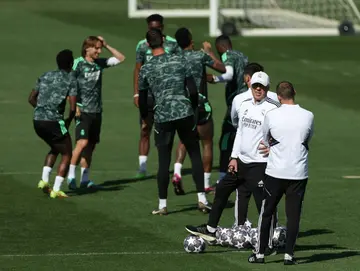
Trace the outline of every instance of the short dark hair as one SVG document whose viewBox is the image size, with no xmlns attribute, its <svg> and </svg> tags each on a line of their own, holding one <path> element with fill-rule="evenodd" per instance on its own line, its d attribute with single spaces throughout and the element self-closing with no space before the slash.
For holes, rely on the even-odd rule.
<svg viewBox="0 0 360 271">
<path fill-rule="evenodd" d="M 162 47 L 163 43 L 163 36 L 162 32 L 158 29 L 153 28 L 149 30 L 148 30 L 146 34 L 146 39 L 148 43 L 150 48 L 155 49 L 161 47 Z"/>
<path fill-rule="evenodd" d="M 56 60 L 58 68 L 64 70 L 71 69 L 73 64 L 74 59 L 73 57 L 73 53 L 71 50 L 67 49 L 66 49 L 59 52 L 56 57 Z"/>
<path fill-rule="evenodd" d="M 276 87 L 276 91 L 277 95 L 286 100 L 294 99 L 296 93 L 294 87 L 292 83 L 288 81 L 281 81 Z"/>
<path fill-rule="evenodd" d="M 249 63 L 244 69 L 244 75 L 247 75 L 252 76 L 254 73 L 262 71 L 263 72 L 264 72 L 264 68 L 263 66 L 259 64 L 254 62 L 255 63 Z"/>
<path fill-rule="evenodd" d="M 164 20 L 163 16 L 162 16 L 159 14 L 153 14 L 149 16 L 146 19 L 147 23 L 149 24 L 151 22 L 156 21 L 154 22 L 159 22 L 162 26 L 163 24 L 163 20 Z"/>
<path fill-rule="evenodd" d="M 232 46 L 232 43 L 230 37 L 226 35 L 220 35 L 220 36 L 216 38 L 215 43 L 218 44 Z"/>
<path fill-rule="evenodd" d="M 190 31 L 187 28 L 183 27 L 184 28 L 180 28 L 176 31 L 175 36 L 177 42 L 180 47 L 181 48 L 183 49 L 187 47 L 191 44 L 192 39 L 192 35 Z"/>
</svg>

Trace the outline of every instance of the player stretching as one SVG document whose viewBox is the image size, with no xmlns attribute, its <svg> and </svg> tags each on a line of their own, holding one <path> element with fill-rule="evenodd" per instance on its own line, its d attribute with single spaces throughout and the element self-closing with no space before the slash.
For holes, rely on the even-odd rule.
<svg viewBox="0 0 360 271">
<path fill-rule="evenodd" d="M 140 125 L 141 133 L 140 131 L 139 150 L 139 169 L 136 178 L 142 178 L 146 176 L 146 168 L 147 158 L 149 153 L 150 147 L 150 137 L 153 124 L 154 120 L 154 103 L 153 99 L 151 95 L 149 95 L 147 105 L 148 103 L 148 117 L 144 120 L 140 119 Z M 136 107 L 139 107 L 138 76 L 141 68 L 148 60 L 152 58 L 152 52 L 151 48 L 147 45 L 146 39 L 142 39 L 138 44 L 136 48 L 136 65 L 134 71 L 134 102 Z M 164 28 L 163 19 L 161 15 L 157 14 L 153 14 L 146 18 L 148 30 L 153 29 L 151 28 L 158 29 L 162 32 Z M 180 50 L 177 45 L 176 40 L 168 36 L 164 35 L 164 42 L 163 46 L 166 53 L 170 53 L 179 52 Z"/>
<path fill-rule="evenodd" d="M 102 77 L 103 69 L 117 65 L 125 59 L 124 55 L 106 43 L 102 37 L 90 36 L 84 40 L 82 47 L 82 56 L 76 59 L 74 63 L 73 69 L 77 78 L 78 88 L 78 105 L 80 109 L 80 116 L 76 116 L 76 145 L 73 151 L 67 182 L 70 190 L 76 189 L 75 172 L 76 167 L 80 159 L 81 171 L 81 178 L 80 187 L 85 188 L 90 187 L 94 184 L 89 180 L 89 170 L 95 145 L 99 143 L 100 139 L 100 135 L 102 118 Z M 114 56 L 109 58 L 99 58 L 102 48 L 106 48 Z"/>
<path fill-rule="evenodd" d="M 159 207 L 151 213 L 155 215 L 167 215 L 167 199 L 168 187 L 170 182 L 169 175 L 169 169 L 174 138 L 176 131 L 179 137 L 185 145 L 191 159 L 193 178 L 196 185 L 198 200 L 198 209 L 206 214 L 211 208 L 208 204 L 204 190 L 202 159 L 198 140 L 194 115 L 194 111 L 198 106 L 198 93 L 191 69 L 186 60 L 182 55 L 175 54 L 171 55 L 165 53 L 161 31 L 156 29 L 148 30 L 146 37 L 154 55 L 152 59 L 145 64 L 141 69 L 139 77 L 139 106 L 142 119 L 146 118 L 148 113 L 147 106 L 148 91 L 154 96 L 155 108 L 154 120 L 155 124 L 155 141 L 158 152 L 158 172 L 157 176 L 159 201 Z"/>
<path fill-rule="evenodd" d="M 220 173 L 219 180 L 221 180 L 226 174 L 228 167 L 228 163 L 232 150 L 236 133 L 236 129 L 232 124 L 230 113 L 233 99 L 237 94 L 244 92 L 248 89 L 244 81 L 244 76 L 243 76 L 245 67 L 248 63 L 248 58 L 242 53 L 232 49 L 232 44 L 230 38 L 224 35 L 220 35 L 216 40 L 216 48 L 226 68 L 226 73 L 219 76 L 211 76 L 208 81 L 212 83 L 226 82 L 225 95 L 227 110 L 223 122 L 221 135 L 219 143 L 220 153 Z"/>
<path fill-rule="evenodd" d="M 35 108 L 34 113 L 34 120 L 33 122 L 35 131 L 39 137 L 45 141 L 51 148 L 49 152 L 46 156 L 42 174 L 42 178 L 38 184 L 38 188 L 42 189 L 46 193 L 50 193 L 50 198 L 63 197 L 68 197 L 65 193 L 60 190 L 63 181 L 68 171 L 71 157 L 72 147 L 71 138 L 68 132 L 68 128 L 75 115 L 76 106 L 77 84 L 76 80 L 71 73 L 71 68 L 74 62 L 72 51 L 68 50 L 64 50 L 59 52 L 56 58 L 58 70 L 44 73 L 37 81 L 36 87 L 31 92 L 29 98 L 29 103 Z M 59 153 L 63 156 L 58 167 L 57 174 L 52 191 L 49 187 L 49 177 L 56 160 Z M 68 118 L 64 121 L 64 114 L 67 96 L 69 97 L 70 109 Z"/>
<path fill-rule="evenodd" d="M 197 129 L 202 142 L 203 150 L 204 183 L 205 188 L 205 192 L 209 192 L 214 189 L 210 186 L 210 180 L 213 158 L 213 142 L 214 126 L 212 116 L 212 109 L 207 97 L 208 95 L 206 77 L 206 66 L 210 67 L 220 72 L 225 72 L 225 66 L 216 58 L 211 49 L 210 43 L 206 42 L 202 43 L 204 47 L 203 51 L 195 51 L 191 32 L 185 28 L 179 28 L 175 35 L 178 44 L 183 50 L 183 55 L 188 62 L 192 69 L 194 78 L 199 92 L 199 102 L 197 118 Z M 186 154 L 185 146 L 180 141 L 176 153 L 176 162 L 174 165 L 174 175 L 172 181 L 176 194 L 181 195 L 185 194 L 181 181 L 181 170 Z"/>
</svg>

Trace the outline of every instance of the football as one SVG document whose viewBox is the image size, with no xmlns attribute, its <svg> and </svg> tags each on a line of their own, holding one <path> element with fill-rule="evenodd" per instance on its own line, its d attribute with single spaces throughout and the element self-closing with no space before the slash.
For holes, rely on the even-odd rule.
<svg viewBox="0 0 360 271">
<path fill-rule="evenodd" d="M 184 245 L 184 250 L 188 253 L 200 253 L 205 251 L 206 245 L 205 241 L 200 237 L 193 235 L 188 235 L 184 240 L 183 247 Z"/>
</svg>

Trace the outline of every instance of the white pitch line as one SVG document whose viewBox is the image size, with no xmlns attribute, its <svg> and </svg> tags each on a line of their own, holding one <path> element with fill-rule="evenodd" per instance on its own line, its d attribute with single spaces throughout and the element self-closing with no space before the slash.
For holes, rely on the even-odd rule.
<svg viewBox="0 0 360 271">
<path fill-rule="evenodd" d="M 360 176 L 343 176 L 344 179 L 360 179 Z"/>
<path fill-rule="evenodd" d="M 158 251 L 160 252 L 153 251 L 133 252 L 129 252 L 123 251 L 125 252 L 97 252 L 75 253 L 54 253 L 32 254 L 0 254 L 0 257 L 4 258 L 35 257 L 66 257 L 81 256 L 85 257 L 94 256 L 108 256 L 115 255 L 113 256 L 122 255 L 167 255 L 188 254 L 184 251 Z M 356 250 L 343 250 L 329 249 L 327 250 L 314 250 L 298 251 L 297 254 L 304 253 L 322 253 L 320 252 L 327 253 L 332 252 L 336 253 L 353 252 L 359 253 L 360 251 Z M 235 253 L 251 253 L 251 251 L 233 250 L 225 251 L 220 252 Z M 206 250 L 205 252 L 204 254 L 206 254 Z"/>
</svg>

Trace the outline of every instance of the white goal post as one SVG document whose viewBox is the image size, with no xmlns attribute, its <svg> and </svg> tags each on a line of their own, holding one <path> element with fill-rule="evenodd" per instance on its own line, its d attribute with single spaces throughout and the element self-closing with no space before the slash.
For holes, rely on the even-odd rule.
<svg viewBox="0 0 360 271">
<path fill-rule="evenodd" d="M 128 0 L 128 18 L 143 18 L 155 13 L 159 13 L 166 18 L 209 18 L 209 35 L 213 37 L 217 36 L 221 34 L 221 29 L 224 23 L 229 23 L 235 27 L 242 36 L 336 36 L 340 35 L 339 26 L 342 22 L 351 22 L 355 30 L 360 30 L 360 13 L 356 5 L 353 0 Z"/>
</svg>

